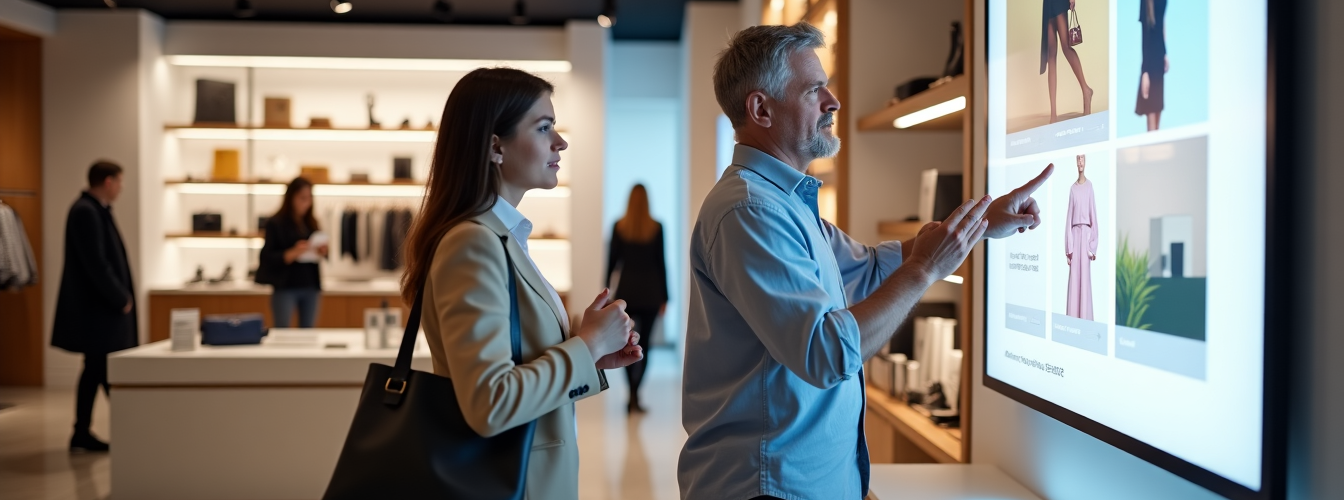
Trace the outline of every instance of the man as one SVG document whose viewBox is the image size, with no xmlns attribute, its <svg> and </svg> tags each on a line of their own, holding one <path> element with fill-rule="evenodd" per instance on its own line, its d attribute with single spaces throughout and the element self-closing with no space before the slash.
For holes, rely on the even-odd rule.
<svg viewBox="0 0 1344 500">
<path fill-rule="evenodd" d="M 97 161 L 88 170 L 89 187 L 75 202 L 68 213 L 65 237 L 64 264 L 52 336 L 52 346 L 84 355 L 84 368 L 78 383 L 74 432 L 70 442 L 70 451 L 109 452 L 109 445 L 96 438 L 90 431 L 93 407 L 99 387 L 108 395 L 107 357 L 109 353 L 134 347 L 139 343 L 133 284 L 124 246 L 109 207 L 122 191 L 122 167 L 107 161 Z"/>
<path fill-rule="evenodd" d="M 757 26 L 736 34 L 715 65 L 715 97 L 733 125 L 738 142 L 731 165 L 705 199 L 692 235 L 690 260 L 693 277 L 684 374 L 683 424 L 689 435 L 679 461 L 679 480 L 682 498 L 742 500 L 761 498 L 861 500 L 867 493 L 869 462 L 863 431 L 864 396 L 862 362 L 881 351 L 925 290 L 935 281 L 955 271 L 981 237 L 1002 237 L 1038 226 L 1040 213 L 1030 194 L 1050 176 L 1050 166 L 1033 182 L 991 203 L 990 197 L 966 202 L 945 221 L 927 224 L 913 240 L 868 247 L 856 242 L 818 216 L 817 193 L 821 182 L 803 173 L 813 159 L 834 156 L 841 146 L 832 131 L 834 113 L 841 105 L 826 87 L 827 77 L 813 49 L 824 47 L 821 31 L 801 23 L 794 26 Z"/>
</svg>

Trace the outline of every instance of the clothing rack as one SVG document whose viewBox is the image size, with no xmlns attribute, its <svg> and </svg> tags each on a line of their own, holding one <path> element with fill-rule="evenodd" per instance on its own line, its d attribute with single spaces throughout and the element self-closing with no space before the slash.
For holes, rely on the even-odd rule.
<svg viewBox="0 0 1344 500">
<path fill-rule="evenodd" d="M 0 196 L 28 197 L 33 197 L 38 196 L 36 192 L 32 190 L 22 190 L 4 189 L 0 189 Z"/>
</svg>

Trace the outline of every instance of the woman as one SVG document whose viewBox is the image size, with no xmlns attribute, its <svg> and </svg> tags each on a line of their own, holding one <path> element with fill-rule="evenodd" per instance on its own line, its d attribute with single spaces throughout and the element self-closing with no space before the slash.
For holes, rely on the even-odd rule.
<svg viewBox="0 0 1344 500">
<path fill-rule="evenodd" d="M 287 187 L 281 207 L 266 223 L 265 238 L 255 279 L 256 283 L 273 285 L 271 304 L 274 327 L 289 328 L 294 311 L 298 311 L 300 328 L 314 328 L 321 297 L 321 280 L 318 259 L 327 257 L 329 247 L 324 243 L 314 247 L 308 241 L 320 228 L 313 214 L 312 183 L 305 178 L 295 178 Z"/>
<path fill-rule="evenodd" d="M 407 239 L 405 254 L 407 269 L 402 281 L 402 296 L 409 304 L 423 290 L 423 330 L 430 348 L 434 373 L 452 379 L 458 403 L 468 424 L 482 436 L 491 436 L 525 423 L 538 420 L 524 485 L 532 498 L 578 499 L 578 458 L 573 403 L 607 389 L 602 370 L 624 367 L 644 357 L 622 301 L 609 302 L 610 293 L 604 290 L 586 311 L 577 333 L 572 332 L 568 317 L 555 290 L 541 275 L 528 254 L 527 239 L 533 225 L 515 208 L 527 190 L 555 188 L 561 152 L 568 145 L 554 129 L 553 87 L 546 81 L 516 69 L 478 69 L 466 75 L 450 93 L 444 111 L 420 216 L 416 217 Z M 514 365 L 511 359 L 509 268 L 515 269 L 524 364 Z"/>
<path fill-rule="evenodd" d="M 1063 52 L 1081 88 L 1083 99 L 1083 115 L 1091 115 L 1091 103 L 1094 92 L 1087 84 L 1077 51 L 1068 42 L 1068 12 L 1075 9 L 1075 0 L 1043 0 L 1043 17 L 1041 47 L 1040 73 L 1048 73 L 1048 85 L 1050 108 L 1050 124 L 1057 121 L 1056 101 L 1057 87 L 1057 44 Z"/>
<path fill-rule="evenodd" d="M 615 291 L 615 297 L 627 303 L 627 312 L 634 321 L 636 331 L 644 333 L 639 344 L 647 354 L 654 320 L 664 311 L 668 299 L 663 230 L 661 224 L 651 218 L 647 192 L 643 185 L 637 184 L 631 190 L 625 215 L 613 227 L 608 256 L 607 281 Z M 628 413 L 643 413 L 638 393 L 646 368 L 646 361 L 639 361 L 627 367 L 626 374 L 630 390 Z"/>
<path fill-rule="evenodd" d="M 1065 235 L 1066 257 L 1069 266 L 1066 312 L 1068 316 L 1089 320 L 1093 320 L 1093 308 L 1090 264 L 1096 260 L 1099 232 L 1093 185 L 1085 176 L 1086 160 L 1085 155 L 1076 155 L 1078 178 L 1071 186 L 1067 210 Z"/>
<path fill-rule="evenodd" d="M 1147 116 L 1147 131 L 1159 130 L 1161 113 L 1164 108 L 1164 75 L 1170 69 L 1165 43 L 1165 13 L 1167 6 L 1167 0 L 1141 0 L 1140 21 L 1142 25 L 1142 50 L 1141 77 L 1135 114 Z"/>
</svg>

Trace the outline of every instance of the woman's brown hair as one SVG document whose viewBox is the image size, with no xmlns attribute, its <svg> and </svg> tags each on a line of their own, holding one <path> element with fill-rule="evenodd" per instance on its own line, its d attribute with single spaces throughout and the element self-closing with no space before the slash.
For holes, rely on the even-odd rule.
<svg viewBox="0 0 1344 500">
<path fill-rule="evenodd" d="M 489 161 L 492 135 L 504 139 L 514 136 L 518 125 L 535 103 L 554 89 L 550 83 L 527 72 L 506 68 L 482 68 L 470 72 L 457 83 L 448 97 L 441 120 L 425 194 L 419 216 L 415 217 L 404 244 L 406 269 L 401 281 L 402 299 L 412 306 L 418 292 L 423 288 L 433 254 L 443 236 L 455 225 L 491 210 L 499 195 L 501 182 L 499 169 Z"/>
<path fill-rule="evenodd" d="M 313 183 L 307 179 L 298 176 L 288 184 L 280 209 L 273 217 L 279 220 L 305 224 L 307 231 L 316 231 L 320 229 L 318 222 L 313 214 L 315 203 L 311 204 L 304 214 L 296 214 L 294 206 L 294 199 L 302 189 L 312 189 Z"/>
<path fill-rule="evenodd" d="M 654 237 L 657 229 L 657 223 L 651 216 L 646 188 L 641 184 L 636 184 L 632 189 L 629 196 L 626 213 L 616 224 L 616 231 L 623 240 L 638 243 L 650 242 Z"/>
</svg>

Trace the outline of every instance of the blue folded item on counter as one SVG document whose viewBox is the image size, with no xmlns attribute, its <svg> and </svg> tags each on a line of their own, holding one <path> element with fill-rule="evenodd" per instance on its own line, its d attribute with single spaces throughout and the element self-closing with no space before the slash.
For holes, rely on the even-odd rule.
<svg viewBox="0 0 1344 500">
<path fill-rule="evenodd" d="M 256 313 L 238 314 L 208 315 L 203 318 L 201 329 L 202 345 L 239 345 L 260 344 L 262 340 L 267 334 L 262 314 Z"/>
</svg>

